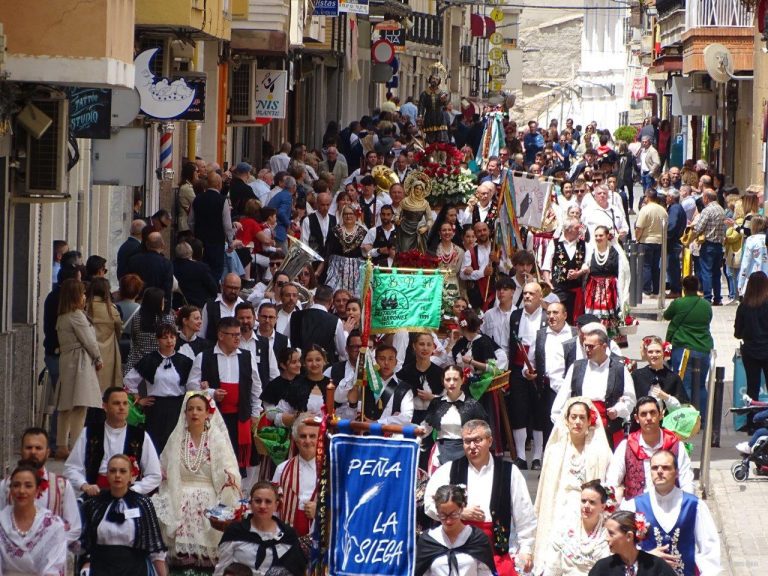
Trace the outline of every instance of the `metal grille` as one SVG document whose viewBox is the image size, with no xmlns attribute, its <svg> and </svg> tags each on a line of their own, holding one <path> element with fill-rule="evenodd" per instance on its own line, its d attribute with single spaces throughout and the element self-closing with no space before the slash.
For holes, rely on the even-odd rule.
<svg viewBox="0 0 768 576">
<path fill-rule="evenodd" d="M 250 119 L 250 104 L 251 62 L 242 63 L 235 71 L 233 68 L 230 96 L 230 114 L 232 119 Z"/>
<path fill-rule="evenodd" d="M 59 116 L 61 111 L 60 101 L 35 101 L 34 103 L 39 109 L 53 120 L 52 124 L 40 139 L 36 139 L 30 136 L 29 156 L 31 161 L 28 167 L 29 177 L 29 190 L 41 190 L 52 191 L 58 189 L 58 176 L 62 159 L 59 148 L 61 124 Z"/>
<path fill-rule="evenodd" d="M 160 38 L 143 37 L 140 42 L 141 52 L 154 48 L 160 49 L 155 54 L 149 65 L 151 72 L 157 77 L 163 77 L 164 64 L 166 56 L 165 53 L 165 40 Z"/>
</svg>

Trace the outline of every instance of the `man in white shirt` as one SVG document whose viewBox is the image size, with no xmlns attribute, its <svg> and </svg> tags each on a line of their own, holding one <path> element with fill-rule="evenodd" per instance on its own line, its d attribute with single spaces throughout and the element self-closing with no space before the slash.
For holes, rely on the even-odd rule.
<svg viewBox="0 0 768 576">
<path fill-rule="evenodd" d="M 298 302 L 298 287 L 294 284 L 289 282 L 281 287 L 279 296 L 280 300 L 280 304 L 277 308 L 277 322 L 275 327 L 277 331 L 290 337 L 290 321 L 291 317 L 295 311 L 301 309 Z"/>
<path fill-rule="evenodd" d="M 515 310 L 510 316 L 509 343 L 510 388 L 506 401 L 511 423 L 516 455 L 515 463 L 520 469 L 528 470 L 525 446 L 528 426 L 533 427 L 533 456 L 531 464 L 531 470 L 540 470 L 544 444 L 543 440 L 544 422 L 533 419 L 535 394 L 534 384 L 522 375 L 530 348 L 534 345 L 538 331 L 547 326 L 547 319 L 541 307 L 542 301 L 542 289 L 538 283 L 530 282 L 523 287 L 523 306 Z"/>
<path fill-rule="evenodd" d="M 564 377 L 563 364 L 557 361 L 557 351 L 562 349 L 562 343 L 576 335 L 576 329 L 566 323 L 567 313 L 564 303 L 558 302 L 549 304 L 546 311 L 547 319 L 547 326 L 538 330 L 534 344 L 528 348 L 529 363 L 534 367 L 535 371 L 530 371 L 526 365 L 522 370 L 523 377 L 535 383 L 536 399 L 534 407 L 534 418 L 539 421 L 544 433 L 544 441 L 545 445 L 553 427 L 550 419 L 551 409 Z"/>
<path fill-rule="evenodd" d="M 478 241 L 473 248 L 466 250 L 459 275 L 461 279 L 469 281 L 467 290 L 470 303 L 473 307 L 487 310 L 493 302 L 495 296 L 489 284 L 492 280 L 494 256 L 492 258 L 489 226 L 483 222 L 478 222 L 473 227 Z"/>
<path fill-rule="evenodd" d="M 554 292 L 565 305 L 568 315 L 568 320 L 572 323 L 584 312 L 584 302 L 583 279 L 588 273 L 592 254 L 592 246 L 579 239 L 580 223 L 576 218 L 567 218 L 563 225 L 563 233 L 560 239 L 554 240 L 548 244 L 541 269 L 543 280 L 552 287 Z"/>
<path fill-rule="evenodd" d="M 249 302 L 244 302 L 237 306 L 235 317 L 240 324 L 241 335 L 239 345 L 240 350 L 246 350 L 251 354 L 252 360 L 258 365 L 259 377 L 261 381 L 267 383 L 280 375 L 274 348 L 274 334 L 273 325 L 275 316 L 274 305 L 265 302 L 259 309 L 259 333 L 253 328 L 256 322 L 254 306 Z M 262 331 L 266 334 L 262 335 L 271 341 L 266 351 L 266 356 L 262 354 L 259 336 Z"/>
<path fill-rule="evenodd" d="M 492 207 L 492 200 L 496 190 L 495 185 L 491 182 L 487 181 L 482 183 L 478 186 L 474 195 L 469 198 L 467 206 L 464 211 L 459 213 L 459 220 L 461 225 L 473 225 L 479 222 L 483 222 L 488 223 L 491 227 L 493 224 L 493 218 L 488 218 Z"/>
<path fill-rule="evenodd" d="M 283 171 L 287 171 L 287 169 L 291 159 L 289 155 L 292 147 L 288 141 L 281 144 L 279 153 L 271 157 L 269 161 L 270 167 L 273 174 Z"/>
<path fill-rule="evenodd" d="M 516 309 L 513 303 L 514 286 L 512 280 L 505 276 L 501 276 L 496 283 L 496 305 L 485 313 L 480 331 L 490 337 L 504 352 L 509 358 L 509 341 L 510 319 L 512 312 Z"/>
<path fill-rule="evenodd" d="M 22 435 L 21 442 L 20 461 L 25 461 L 32 464 L 37 468 L 40 481 L 36 502 L 37 506 L 49 510 L 64 521 L 68 545 L 77 542 L 80 536 L 81 528 L 81 518 L 77 500 L 74 490 L 70 482 L 62 475 L 53 473 L 46 468 L 46 463 L 50 453 L 48 432 L 42 428 L 31 427 L 25 430 Z M 10 479 L 4 479 L 0 484 L 0 510 L 11 504 L 10 495 Z"/>
<path fill-rule="evenodd" d="M 463 425 L 461 432 L 465 456 L 458 460 L 441 465 L 430 478 L 425 491 L 424 501 L 426 514 L 437 521 L 438 514 L 433 497 L 440 486 L 462 484 L 466 486 L 467 504 L 461 515 L 463 521 L 478 527 L 488 535 L 492 544 L 496 569 L 499 574 L 512 574 L 515 562 L 511 557 L 515 555 L 518 563 L 526 573 L 532 569 L 532 553 L 537 521 L 524 477 L 516 466 L 500 457 L 491 456 L 492 435 L 490 426 L 483 420 L 470 420 Z M 501 493 L 508 490 L 508 494 Z"/>
<path fill-rule="evenodd" d="M 330 367 L 325 370 L 324 376 L 329 377 L 335 386 L 334 397 L 335 402 L 339 405 L 339 410 L 347 410 L 346 414 L 357 413 L 357 401 L 351 402 L 348 395 L 356 381 L 357 375 L 357 364 L 362 344 L 361 332 L 354 328 L 348 335 L 346 343 L 346 351 L 347 359 L 333 363 Z"/>
<path fill-rule="evenodd" d="M 362 244 L 363 255 L 372 259 L 374 265 L 385 266 L 391 267 L 393 265 L 396 252 L 397 232 L 393 221 L 394 215 L 393 208 L 389 205 L 384 205 L 380 207 L 379 216 L 381 224 L 368 230 Z"/>
<path fill-rule="evenodd" d="M 666 450 L 659 450 L 650 459 L 650 468 L 653 485 L 648 491 L 630 500 L 623 500 L 620 509 L 643 514 L 648 525 L 648 536 L 638 544 L 645 552 L 653 552 L 665 560 L 678 573 L 687 576 L 717 576 L 721 574 L 720 545 L 717 527 L 705 502 L 676 486 L 679 474 L 675 455 Z"/>
<path fill-rule="evenodd" d="M 316 196 L 316 210 L 302 221 L 301 228 L 301 240 L 318 253 L 323 254 L 325 250 L 326 243 L 329 231 L 333 229 L 337 223 L 335 215 L 329 215 L 332 199 L 331 194 L 327 192 L 322 192 Z"/>
<path fill-rule="evenodd" d="M 271 191 L 274 184 L 274 176 L 269 168 L 262 168 L 257 174 L 257 178 L 249 184 L 253 191 L 262 207 L 268 204 Z"/>
<path fill-rule="evenodd" d="M 600 330 L 593 330 L 584 335 L 584 347 L 587 358 L 576 361 L 569 367 L 552 409 L 552 423 L 556 422 L 569 398 L 582 395 L 593 401 L 604 422 L 610 446 L 613 450 L 619 444 L 619 436 L 623 434 L 623 422 L 629 419 L 636 400 L 633 381 L 629 372 L 621 358 L 609 354 L 609 340 L 607 334 Z"/>
<path fill-rule="evenodd" d="M 695 493 L 694 477 L 689 456 L 685 447 L 673 432 L 660 428 L 661 414 L 658 402 L 655 398 L 647 396 L 637 400 L 635 419 L 641 428 L 632 433 L 617 446 L 606 474 L 606 484 L 615 488 L 617 500 L 630 499 L 648 490 L 652 485 L 650 458 L 659 450 L 668 450 L 676 456 L 679 483 L 682 490 L 689 493 Z"/>
<path fill-rule="evenodd" d="M 304 424 L 305 420 L 313 416 L 309 413 L 301 413 L 295 420 L 292 427 L 292 437 L 298 449 L 299 454 L 278 465 L 271 482 L 281 489 L 281 498 L 278 504 L 278 516 L 287 524 L 293 527 L 299 536 L 306 536 L 309 532 L 312 520 L 315 516 L 316 506 L 315 490 L 317 479 L 317 470 L 315 457 L 318 437 L 318 427 Z"/>
<path fill-rule="evenodd" d="M 103 397 L 103 407 L 106 414 L 106 421 L 102 424 L 88 424 L 78 438 L 64 466 L 64 474 L 73 486 L 79 489 L 87 496 L 96 496 L 104 489 L 108 488 L 106 473 L 109 459 L 116 454 L 124 454 L 131 458 L 140 477 L 133 482 L 131 489 L 140 494 L 147 495 L 159 487 L 162 477 L 159 459 L 154 445 L 146 432 L 127 423 L 129 404 L 127 392 L 121 388 L 110 387 L 105 390 Z M 200 389 L 193 386 L 188 384 L 188 389 Z"/>
<path fill-rule="evenodd" d="M 241 287 L 241 279 L 236 273 L 229 273 L 224 278 L 221 285 L 221 292 L 215 300 L 207 302 L 202 311 L 202 321 L 198 336 L 213 341 L 217 340 L 217 330 L 219 321 L 224 318 L 229 317 L 234 317 L 235 313 L 235 307 L 243 301 L 239 294 Z"/>
<path fill-rule="evenodd" d="M 607 186 L 598 186 L 593 193 L 595 204 L 587 208 L 583 208 L 583 213 L 582 220 L 589 230 L 591 239 L 594 240 L 594 231 L 597 226 L 606 226 L 613 236 L 619 240 L 623 240 L 629 232 L 629 227 L 626 220 L 623 208 L 617 209 L 609 204 L 609 197 L 610 191 Z"/>
</svg>

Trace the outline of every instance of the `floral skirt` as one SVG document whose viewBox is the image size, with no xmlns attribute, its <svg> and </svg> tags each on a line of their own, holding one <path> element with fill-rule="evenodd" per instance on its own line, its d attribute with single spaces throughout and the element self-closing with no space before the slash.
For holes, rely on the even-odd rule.
<svg viewBox="0 0 768 576">
<path fill-rule="evenodd" d="M 328 262 L 328 266 L 326 280 L 326 284 L 334 290 L 344 289 L 349 291 L 356 297 L 360 297 L 361 269 L 363 262 L 360 258 L 349 258 L 337 255 L 330 255 Z"/>
<path fill-rule="evenodd" d="M 619 297 L 618 299 L 617 279 L 614 277 L 602 277 L 590 276 L 587 282 L 585 290 L 585 313 L 590 314 L 594 314 L 606 328 L 609 338 L 614 339 L 620 336 L 618 328 L 620 322 Z"/>
</svg>

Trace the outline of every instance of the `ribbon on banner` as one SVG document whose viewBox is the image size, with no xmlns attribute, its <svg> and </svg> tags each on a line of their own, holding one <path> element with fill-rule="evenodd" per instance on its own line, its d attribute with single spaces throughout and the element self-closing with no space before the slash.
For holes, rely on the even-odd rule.
<svg viewBox="0 0 768 576">
<path fill-rule="evenodd" d="M 418 440 L 336 434 L 331 438 L 330 449 L 331 526 L 330 539 L 334 544 L 329 551 L 329 573 L 339 576 L 410 576 L 414 571 L 416 517 L 415 498 L 402 496 L 415 494 L 419 444 Z"/>
</svg>

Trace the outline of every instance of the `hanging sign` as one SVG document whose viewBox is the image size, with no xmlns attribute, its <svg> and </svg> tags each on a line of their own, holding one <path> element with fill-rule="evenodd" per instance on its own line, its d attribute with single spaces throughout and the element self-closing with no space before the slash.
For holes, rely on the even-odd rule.
<svg viewBox="0 0 768 576">
<path fill-rule="evenodd" d="M 515 198 L 515 212 L 517 219 L 519 225 L 531 228 L 541 228 L 548 204 L 552 183 L 551 181 L 541 181 L 536 178 L 530 178 L 526 176 L 520 176 L 514 175 L 513 179 Z"/>
<path fill-rule="evenodd" d="M 329 573 L 340 576 L 411 576 L 414 572 L 416 512 L 414 499 L 419 446 L 418 440 L 337 434 L 331 437 L 330 455 L 331 523 Z"/>
<path fill-rule="evenodd" d="M 348 13 L 365 15 L 369 14 L 369 4 L 368 0 L 339 0 L 339 13 L 345 12 Z"/>
<path fill-rule="evenodd" d="M 135 87 L 140 96 L 140 109 L 149 117 L 165 120 L 178 118 L 191 106 L 196 97 L 196 90 L 188 85 L 184 78 L 173 79 L 161 78 L 157 81 L 151 70 L 149 64 L 160 48 L 154 48 L 140 53 L 134 60 L 135 72 Z"/>
<path fill-rule="evenodd" d="M 255 114 L 256 118 L 284 119 L 286 115 L 287 86 L 288 72 L 285 70 L 271 70 L 257 69 L 255 75 Z"/>
<path fill-rule="evenodd" d="M 443 277 L 441 273 L 403 273 L 396 270 L 386 271 L 374 269 L 372 282 L 371 319 L 371 333 L 387 333 L 405 329 L 411 331 L 424 331 L 438 328 L 440 324 L 442 303 Z"/>
<path fill-rule="evenodd" d="M 325 16 L 336 17 L 339 13 L 339 0 L 315 0 L 313 15 L 318 16 Z"/>
<path fill-rule="evenodd" d="M 107 89 L 71 87 L 66 89 L 69 105 L 69 134 L 77 138 L 110 139 L 111 113 L 111 90 Z"/>
<path fill-rule="evenodd" d="M 406 32 L 403 26 L 398 22 L 392 20 L 388 20 L 377 24 L 374 27 L 374 32 L 377 33 L 380 39 L 390 42 L 393 46 L 396 53 L 401 53 L 405 52 L 406 42 Z"/>
</svg>

